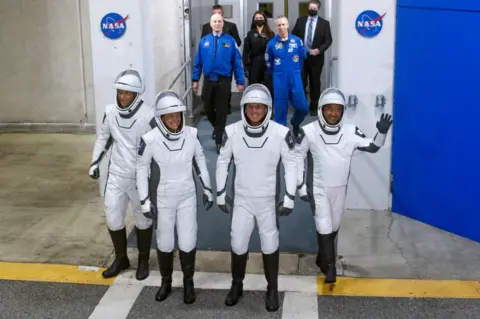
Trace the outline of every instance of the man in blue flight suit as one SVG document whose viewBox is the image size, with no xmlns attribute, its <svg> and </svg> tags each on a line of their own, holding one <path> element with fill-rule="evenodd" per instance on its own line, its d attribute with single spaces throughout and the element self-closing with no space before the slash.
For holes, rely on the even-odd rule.
<svg viewBox="0 0 480 319">
<path fill-rule="evenodd" d="M 291 121 L 294 135 L 298 135 L 300 125 L 308 112 L 308 107 L 302 80 L 302 73 L 303 63 L 307 55 L 307 53 L 302 40 L 296 36 L 288 33 L 288 19 L 283 16 L 276 17 L 276 25 L 277 35 L 268 43 L 265 55 L 267 67 L 273 78 L 274 96 L 274 121 L 287 127 L 288 102 L 290 101 L 294 109 L 294 115 Z"/>
<path fill-rule="evenodd" d="M 224 22 L 223 17 L 219 14 L 214 14 L 211 18 L 212 33 L 207 35 L 200 40 L 194 61 L 192 77 L 193 85 L 193 91 L 197 94 L 199 81 L 203 70 L 204 76 L 204 82 L 202 90 L 202 98 L 207 117 L 214 129 L 212 136 L 216 143 L 217 153 L 219 153 L 227 120 L 228 112 L 229 97 L 231 89 L 232 70 L 234 73 L 238 91 L 243 91 L 245 82 L 241 55 L 237 48 L 235 39 L 230 35 L 222 32 Z"/>
</svg>

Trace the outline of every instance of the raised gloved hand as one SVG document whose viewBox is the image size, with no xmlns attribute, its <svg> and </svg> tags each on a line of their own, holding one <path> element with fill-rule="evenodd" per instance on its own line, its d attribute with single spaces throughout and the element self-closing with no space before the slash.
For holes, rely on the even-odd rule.
<svg viewBox="0 0 480 319">
<path fill-rule="evenodd" d="M 311 197 L 309 192 L 308 192 L 305 184 L 303 184 L 301 188 L 298 189 L 298 192 L 300 199 L 306 202 L 310 202 L 311 201 Z"/>
<path fill-rule="evenodd" d="M 233 202 L 229 196 L 224 192 L 222 195 L 217 196 L 217 205 L 224 213 L 229 214 L 232 212 L 233 208 Z"/>
<path fill-rule="evenodd" d="M 379 133 L 383 134 L 387 134 L 389 129 L 392 124 L 392 116 L 388 114 L 384 113 L 381 116 L 380 120 L 376 123 L 376 127 L 377 127 Z"/>
<path fill-rule="evenodd" d="M 281 216 L 286 216 L 290 215 L 293 210 L 294 202 L 294 201 L 289 198 L 286 196 L 285 196 L 283 201 L 280 201 L 277 205 L 276 210 L 278 215 Z"/>
<path fill-rule="evenodd" d="M 90 166 L 89 173 L 90 177 L 94 179 L 98 179 L 100 176 L 99 168 L 98 164 L 94 164 Z"/>
<path fill-rule="evenodd" d="M 203 204 L 204 208 L 206 211 L 210 210 L 213 205 L 213 197 L 210 191 L 208 190 L 204 190 L 203 199 Z"/>
</svg>

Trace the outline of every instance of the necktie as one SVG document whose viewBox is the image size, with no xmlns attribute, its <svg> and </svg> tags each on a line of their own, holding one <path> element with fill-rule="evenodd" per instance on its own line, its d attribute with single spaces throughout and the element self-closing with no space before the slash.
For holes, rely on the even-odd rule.
<svg viewBox="0 0 480 319">
<path fill-rule="evenodd" d="M 310 49 L 311 49 L 312 45 L 313 26 L 313 19 L 309 19 L 309 23 L 307 35 L 307 48 Z"/>
<path fill-rule="evenodd" d="M 219 37 L 220 36 L 216 35 L 213 37 L 215 38 L 214 49 L 214 57 L 216 57 L 217 49 L 217 48 Z"/>
</svg>

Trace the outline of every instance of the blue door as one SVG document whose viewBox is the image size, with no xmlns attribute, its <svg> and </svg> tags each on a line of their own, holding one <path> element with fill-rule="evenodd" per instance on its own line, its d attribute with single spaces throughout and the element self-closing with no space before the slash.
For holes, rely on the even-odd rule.
<svg viewBox="0 0 480 319">
<path fill-rule="evenodd" d="M 397 19 L 394 94 L 392 161 L 392 210 L 396 212 L 439 228 L 480 242 L 480 53 L 480 1 L 472 1 L 470 7 L 464 5 L 469 1 L 462 1 L 462 6 L 454 10 L 454 1 L 436 1 L 445 4 L 444 8 L 431 8 L 432 0 L 398 0 Z"/>
</svg>

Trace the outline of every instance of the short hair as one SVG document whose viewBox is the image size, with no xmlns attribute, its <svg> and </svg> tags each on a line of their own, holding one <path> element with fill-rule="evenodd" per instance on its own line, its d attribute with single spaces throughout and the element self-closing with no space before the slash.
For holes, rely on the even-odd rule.
<svg viewBox="0 0 480 319">
<path fill-rule="evenodd" d="M 311 4 L 316 4 L 320 9 L 321 5 L 321 2 L 318 0 L 311 0 L 307 3 L 310 5 Z"/>
<path fill-rule="evenodd" d="M 217 4 L 215 5 L 213 5 L 212 10 L 217 10 L 218 9 L 223 11 L 223 7 L 221 5 Z"/>
<path fill-rule="evenodd" d="M 275 20 L 276 21 L 280 19 L 285 18 L 288 22 L 288 18 L 284 15 L 280 15 L 276 17 Z"/>
</svg>

